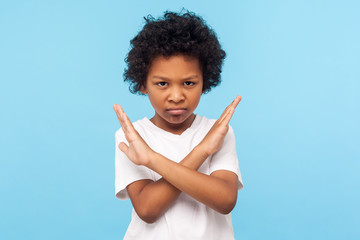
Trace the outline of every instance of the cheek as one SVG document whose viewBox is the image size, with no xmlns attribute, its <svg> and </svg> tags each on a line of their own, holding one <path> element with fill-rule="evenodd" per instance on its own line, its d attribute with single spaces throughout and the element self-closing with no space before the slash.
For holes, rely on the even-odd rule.
<svg viewBox="0 0 360 240">
<path fill-rule="evenodd" d="M 160 96 L 157 94 L 152 94 L 148 93 L 148 96 L 150 101 L 153 106 L 154 107 L 158 107 L 161 103 L 162 102 Z"/>
<path fill-rule="evenodd" d="M 202 93 L 201 95 L 201 91 L 198 93 L 193 95 L 191 99 L 192 105 L 194 105 L 194 107 L 197 107 L 198 103 L 199 104 L 201 97 Z"/>
</svg>

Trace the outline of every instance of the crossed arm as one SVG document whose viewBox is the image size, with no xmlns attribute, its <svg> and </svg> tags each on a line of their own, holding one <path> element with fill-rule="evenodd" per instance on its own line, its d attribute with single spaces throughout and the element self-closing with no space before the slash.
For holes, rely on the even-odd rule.
<svg viewBox="0 0 360 240">
<path fill-rule="evenodd" d="M 229 128 L 228 124 L 241 97 L 239 95 L 225 110 L 201 142 L 179 163 L 174 162 L 160 154 L 152 150 L 141 137 L 135 129 L 127 116 L 119 105 L 114 104 L 114 108 L 129 145 L 122 142 L 119 145 L 120 150 L 126 154 L 129 159 L 138 165 L 143 165 L 156 172 L 163 177 L 157 181 L 147 180 L 135 181 L 127 186 L 127 190 L 135 210 L 141 219 L 149 223 L 153 222 L 165 212 L 177 198 L 181 192 L 185 192 L 192 197 L 219 212 L 225 214 L 229 213 L 235 205 L 237 197 L 237 175 L 232 172 L 223 170 L 215 171 L 210 176 L 196 171 L 210 155 L 218 151 L 221 147 Z"/>
</svg>

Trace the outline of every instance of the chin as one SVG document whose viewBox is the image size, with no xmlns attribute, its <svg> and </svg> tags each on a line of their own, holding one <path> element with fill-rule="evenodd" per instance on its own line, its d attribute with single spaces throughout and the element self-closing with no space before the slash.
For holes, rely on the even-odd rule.
<svg viewBox="0 0 360 240">
<path fill-rule="evenodd" d="M 179 115 L 172 115 L 166 118 L 167 121 L 172 124 L 176 125 L 181 124 L 185 122 L 186 122 L 187 119 L 193 115 L 191 113 L 189 116 Z"/>
</svg>

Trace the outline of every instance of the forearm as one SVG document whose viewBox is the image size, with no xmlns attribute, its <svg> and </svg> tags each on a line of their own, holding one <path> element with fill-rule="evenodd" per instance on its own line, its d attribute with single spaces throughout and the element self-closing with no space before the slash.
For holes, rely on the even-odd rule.
<svg viewBox="0 0 360 240">
<path fill-rule="evenodd" d="M 148 222 L 152 222 L 154 221 L 165 212 L 178 197 L 180 195 L 181 191 L 175 187 L 163 178 L 162 178 L 157 181 L 148 183 L 145 183 L 143 187 L 136 197 L 132 197 L 133 205 L 139 216 L 143 216 L 141 217 Z M 208 156 L 204 154 L 204 153 L 200 147 L 196 147 L 177 165 L 181 165 L 194 171 L 197 171 L 200 166 L 201 166 Z M 154 157 L 158 157 L 158 154 L 155 154 Z"/>
<path fill-rule="evenodd" d="M 178 163 L 172 161 L 159 154 L 146 166 L 161 175 L 166 180 L 167 184 L 171 184 L 177 191 L 178 195 L 180 191 L 184 192 L 192 197 L 217 211 L 221 213 L 227 213 L 231 211 L 236 201 L 237 193 L 237 187 L 233 184 L 229 184 L 229 182 L 217 177 L 204 174 Z"/>
</svg>

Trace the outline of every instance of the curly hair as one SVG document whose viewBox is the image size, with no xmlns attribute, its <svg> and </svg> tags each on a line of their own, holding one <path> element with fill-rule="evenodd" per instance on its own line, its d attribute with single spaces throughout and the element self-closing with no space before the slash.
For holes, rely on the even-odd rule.
<svg viewBox="0 0 360 240">
<path fill-rule="evenodd" d="M 226 53 L 221 47 L 215 32 L 207 26 L 202 18 L 190 12 L 182 13 L 177 13 L 166 11 L 163 17 L 155 19 L 150 15 L 144 18 L 146 23 L 141 31 L 130 41 L 131 49 L 125 59 L 127 66 L 124 73 L 124 81 L 130 82 L 129 90 L 133 93 L 137 93 L 141 94 L 140 90 L 142 86 L 145 86 L 147 75 L 153 59 L 159 56 L 170 57 L 179 54 L 183 54 L 189 56 L 198 58 L 200 63 L 203 74 L 203 93 L 209 92 L 211 88 L 216 86 L 221 82 L 220 73 Z"/>
</svg>

